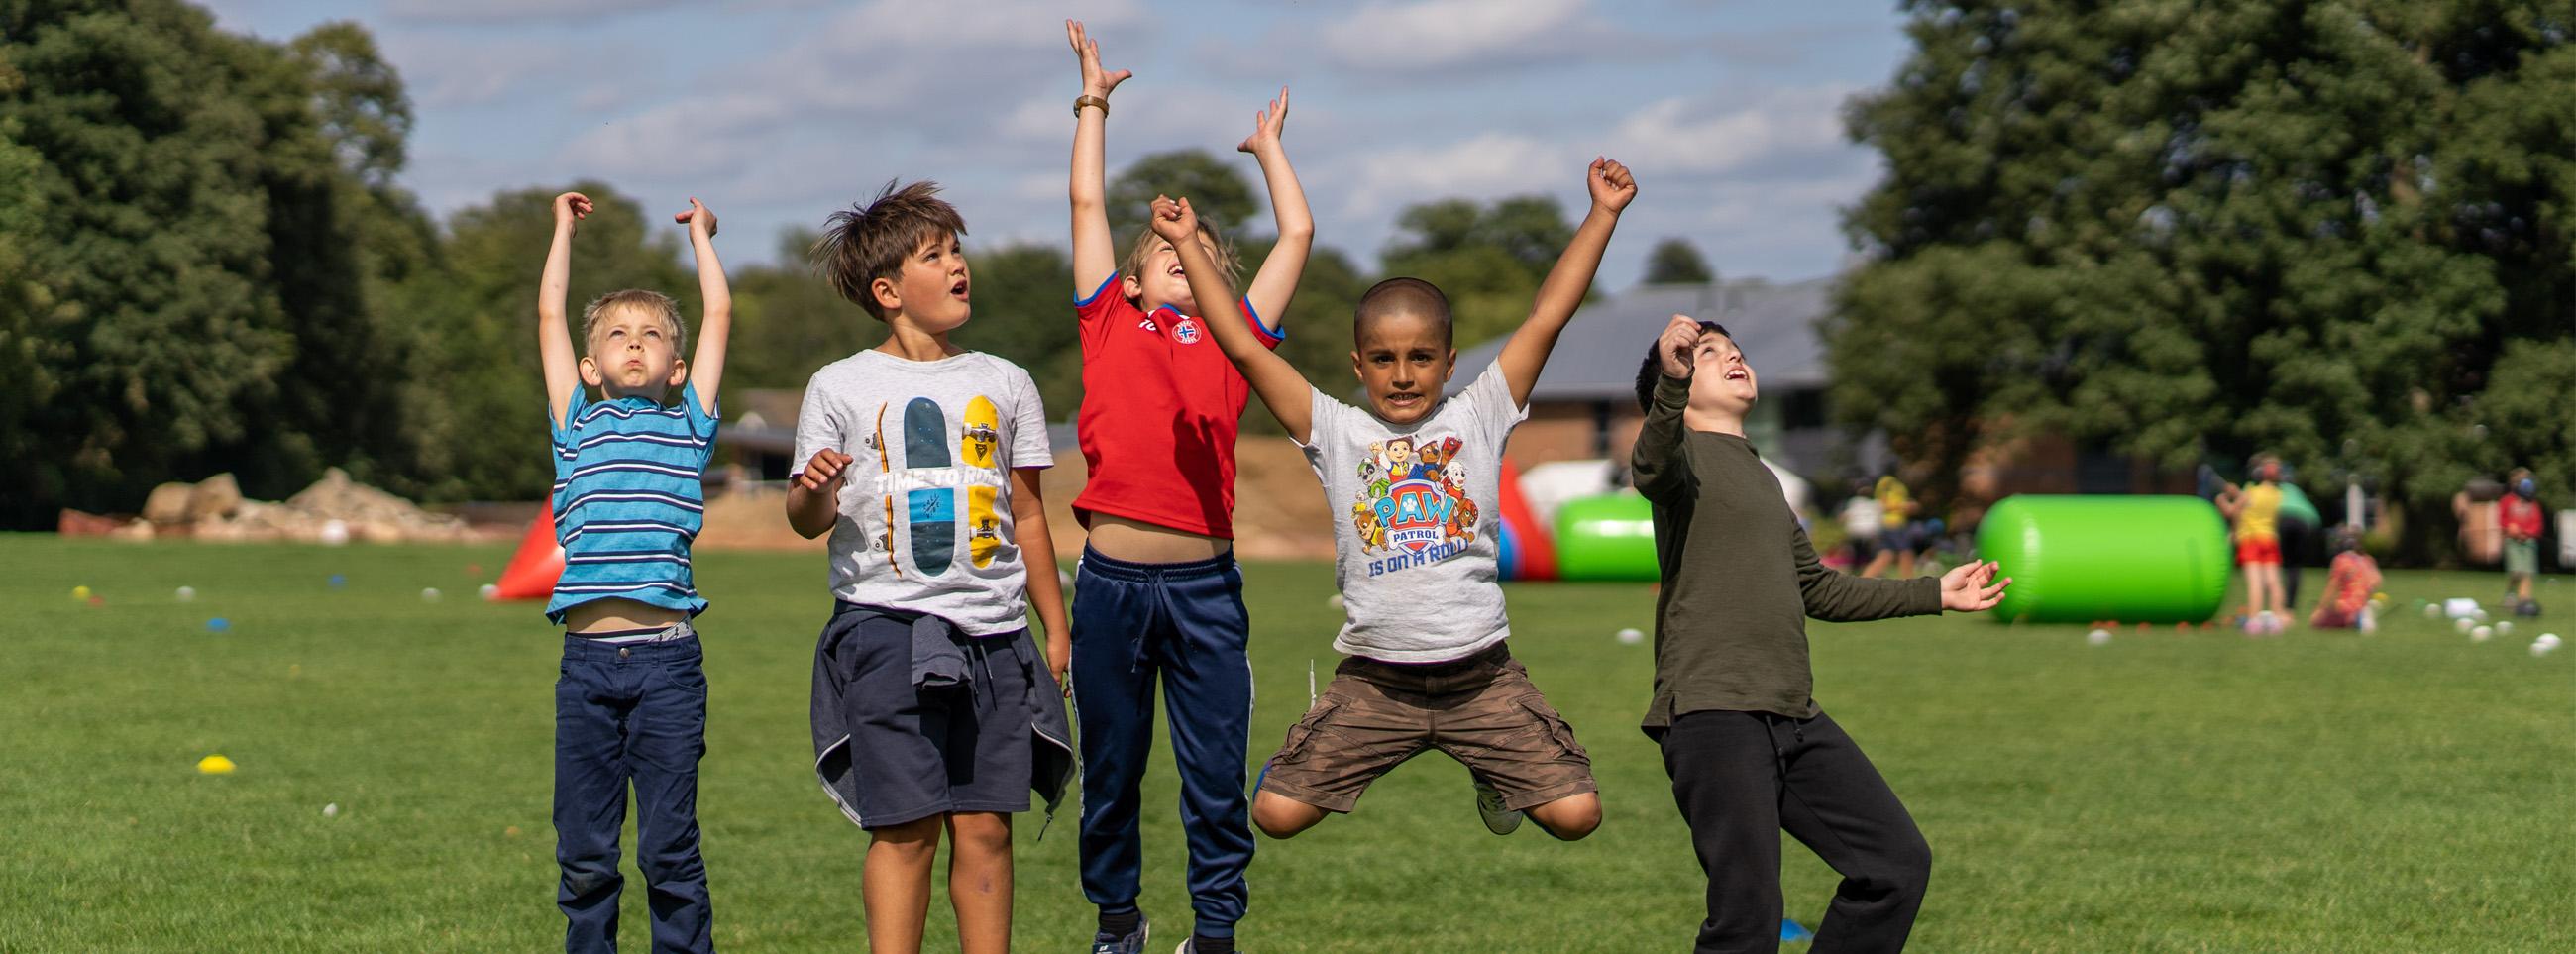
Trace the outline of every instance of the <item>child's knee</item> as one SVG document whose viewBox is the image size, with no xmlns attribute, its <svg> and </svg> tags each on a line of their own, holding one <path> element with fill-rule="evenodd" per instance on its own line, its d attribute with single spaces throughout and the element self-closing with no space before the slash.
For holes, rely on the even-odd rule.
<svg viewBox="0 0 2576 954">
<path fill-rule="evenodd" d="M 934 815 L 929 817 L 900 824 L 868 829 L 871 841 L 869 850 L 873 853 L 881 852 L 911 858 L 935 855 L 944 825 L 943 816 Z"/>
<path fill-rule="evenodd" d="M 950 816 L 949 825 L 954 850 L 962 854 L 995 855 L 1007 856 L 1010 851 L 1012 830 L 1009 816 L 1004 814 L 980 813 L 960 813 Z"/>
<path fill-rule="evenodd" d="M 1603 819 L 1597 793 L 1583 793 L 1531 808 L 1527 814 L 1552 836 L 1565 841 L 1579 840 L 1596 831 Z"/>
<path fill-rule="evenodd" d="M 1275 839 L 1284 839 L 1294 836 L 1319 822 L 1326 813 L 1322 809 L 1265 791 L 1257 794 L 1251 812 L 1253 823 L 1266 835 Z"/>
</svg>

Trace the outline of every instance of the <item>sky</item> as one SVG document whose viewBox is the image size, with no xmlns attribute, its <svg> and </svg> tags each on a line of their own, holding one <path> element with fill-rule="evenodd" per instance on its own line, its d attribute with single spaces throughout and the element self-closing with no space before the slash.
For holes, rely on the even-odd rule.
<svg viewBox="0 0 2576 954">
<path fill-rule="evenodd" d="M 1081 76 L 1061 21 L 1083 18 L 1110 68 L 1136 72 L 1114 95 L 1107 156 L 1112 173 L 1145 153 L 1199 146 L 1228 158 L 1257 183 L 1252 157 L 1232 151 L 1280 85 L 1292 88 L 1285 142 L 1315 212 L 1318 240 L 1372 266 L 1406 205 L 1450 197 L 1554 196 L 1574 219 L 1584 209 L 1583 164 L 1600 154 L 1628 163 L 1641 185 L 1600 273 L 1606 290 L 1633 285 L 1657 239 L 1689 238 L 1723 276 L 1799 280 L 1838 272 L 1851 258 L 1838 215 L 1879 177 L 1878 157 L 1844 137 L 1839 108 L 1850 97 L 1887 83 L 1908 50 L 1893 2 L 1768 3 L 1751 0 L 1099 0 L 1080 4 L 1010 0 L 211 0 L 220 27 L 282 41 L 330 19 L 354 19 L 369 29 L 406 82 L 417 116 L 404 183 L 441 216 L 508 190 L 598 178 L 658 209 L 680 210 L 694 194 L 723 216 L 727 262 L 777 261 L 780 232 L 821 221 L 891 179 L 937 179 L 968 222 L 970 244 L 1067 241 L 1066 167 Z"/>
</svg>

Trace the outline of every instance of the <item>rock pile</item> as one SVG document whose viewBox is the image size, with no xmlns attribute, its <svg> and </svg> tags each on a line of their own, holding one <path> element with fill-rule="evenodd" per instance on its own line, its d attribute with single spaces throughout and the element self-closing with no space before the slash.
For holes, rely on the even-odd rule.
<svg viewBox="0 0 2576 954">
<path fill-rule="evenodd" d="M 457 541 L 475 538 L 463 519 L 426 511 L 393 494 L 354 482 L 344 471 L 331 467 L 322 479 L 282 504 L 245 499 L 232 475 L 222 473 L 196 484 L 170 483 L 155 488 L 146 500 L 140 519 L 105 531 L 107 535 L 132 539 L 177 536 L 223 541 L 376 542 Z M 67 512 L 63 525 L 67 533 L 77 523 L 85 528 L 96 526 L 93 518 L 77 521 Z"/>
</svg>

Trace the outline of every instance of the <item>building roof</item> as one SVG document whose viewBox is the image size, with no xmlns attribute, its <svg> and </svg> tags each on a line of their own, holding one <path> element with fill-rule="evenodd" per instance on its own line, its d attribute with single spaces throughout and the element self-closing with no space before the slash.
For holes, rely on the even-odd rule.
<svg viewBox="0 0 2576 954">
<path fill-rule="evenodd" d="M 1725 324 L 1767 388 L 1822 388 L 1829 379 L 1816 326 L 1829 310 L 1834 279 L 1822 278 L 1790 284 L 1773 284 L 1756 279 L 1707 284 L 1641 286 L 1582 308 L 1570 321 L 1533 390 L 1531 401 L 1634 401 L 1636 372 L 1652 338 L 1676 312 Z M 1460 391 L 1497 356 L 1506 338 L 1493 340 L 1462 352 L 1448 392 Z"/>
</svg>

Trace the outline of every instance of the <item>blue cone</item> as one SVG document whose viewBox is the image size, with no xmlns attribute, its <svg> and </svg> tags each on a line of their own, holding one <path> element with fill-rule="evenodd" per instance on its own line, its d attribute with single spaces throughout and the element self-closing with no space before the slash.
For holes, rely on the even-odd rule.
<svg viewBox="0 0 2576 954">
<path fill-rule="evenodd" d="M 229 630 L 230 626 L 228 619 L 223 617 L 215 617 L 208 620 L 206 625 L 211 632 L 225 632 Z"/>
<path fill-rule="evenodd" d="M 1780 929 L 1780 942 L 1807 942 L 1812 940 L 1814 936 L 1811 931 L 1791 919 L 1783 918 Z"/>
</svg>

